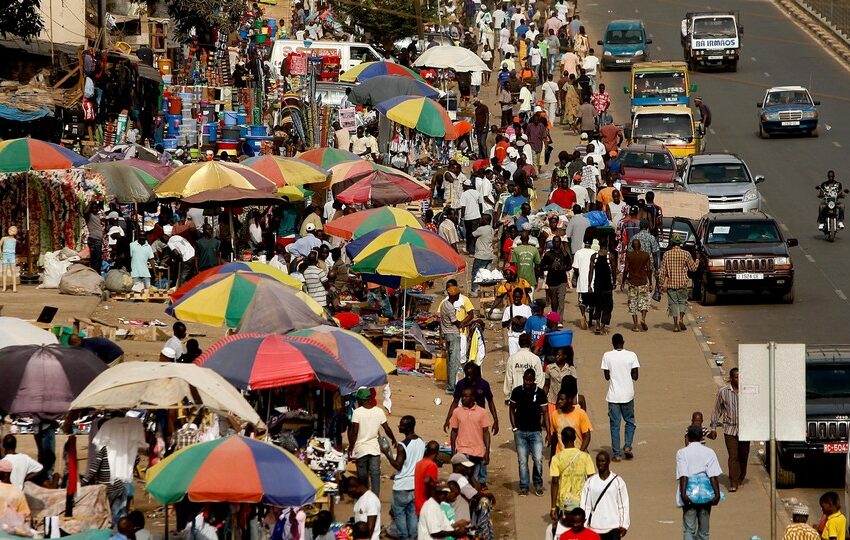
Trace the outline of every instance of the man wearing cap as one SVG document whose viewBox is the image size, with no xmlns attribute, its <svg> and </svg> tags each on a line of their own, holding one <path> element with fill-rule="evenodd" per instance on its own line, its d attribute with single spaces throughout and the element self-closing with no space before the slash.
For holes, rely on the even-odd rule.
<svg viewBox="0 0 850 540">
<path fill-rule="evenodd" d="M 286 250 L 293 256 L 301 258 L 307 257 L 313 249 L 317 249 L 322 245 L 322 241 L 316 236 L 316 229 L 314 224 L 308 223 L 304 229 L 305 234 L 293 243 L 286 246 Z"/>
<path fill-rule="evenodd" d="M 311 211 L 305 216 L 302 222 L 300 230 L 300 236 L 305 237 L 308 232 L 308 225 L 313 225 L 312 231 L 321 230 L 323 229 L 322 220 L 323 207 L 319 205 L 315 205 L 311 207 Z"/>
<path fill-rule="evenodd" d="M 792 519 L 792 523 L 786 526 L 782 540 L 820 540 L 820 536 L 816 530 L 808 524 L 809 512 L 808 506 L 804 504 L 797 504 L 791 507 Z"/>
<path fill-rule="evenodd" d="M 676 495 L 677 505 L 683 510 L 683 525 L 684 537 L 690 539 L 709 539 L 709 526 L 711 507 L 719 503 L 720 497 L 720 490 L 718 478 L 722 472 L 716 455 L 714 451 L 700 442 L 702 438 L 702 425 L 690 425 L 687 431 L 687 446 L 677 451 L 676 456 L 676 470 L 677 486 Z M 686 493 L 689 478 L 703 475 L 708 477 L 714 492 L 714 499 L 709 504 L 695 504 L 691 502 Z"/>
<path fill-rule="evenodd" d="M 434 493 L 423 505 L 420 513 L 418 527 L 418 540 L 428 540 L 446 538 L 452 538 L 456 536 L 463 536 L 469 523 L 463 520 L 451 523 L 440 505 L 446 500 L 446 495 L 451 491 L 446 482 L 439 482 L 436 486 Z"/>
<path fill-rule="evenodd" d="M 463 182 L 463 192 L 459 199 L 460 217 L 464 222 L 466 248 L 467 254 L 473 254 L 475 247 L 475 238 L 473 233 L 478 227 L 482 213 L 483 203 L 483 197 L 481 193 L 476 190 L 472 179 L 467 178 Z"/>
<path fill-rule="evenodd" d="M 357 476 L 363 486 L 368 486 L 376 495 L 380 496 L 380 458 L 381 452 L 378 437 L 381 427 L 391 441 L 394 447 L 398 444 L 391 428 L 387 422 L 387 418 L 382 408 L 376 406 L 372 399 L 371 391 L 364 387 L 357 390 L 355 396 L 358 402 L 358 407 L 352 412 L 351 425 L 348 431 L 349 453 L 356 463 L 357 471 Z"/>
<path fill-rule="evenodd" d="M 696 271 L 699 264 L 690 253 L 680 248 L 683 241 L 682 235 L 673 233 L 670 240 L 673 247 L 664 254 L 661 264 L 659 274 L 659 280 L 662 292 L 666 291 L 668 299 L 668 314 L 673 320 L 673 332 L 685 331 L 684 316 L 687 309 L 688 295 L 688 290 L 693 282 L 687 273 Z"/>
<path fill-rule="evenodd" d="M 473 387 L 463 389 L 460 400 L 460 406 L 454 409 L 449 422 L 452 453 L 462 452 L 468 456 L 475 466 L 472 473 L 481 484 L 486 484 L 487 480 L 486 468 L 490 459 L 490 446 L 491 442 L 490 427 L 494 424 L 487 411 L 476 403 Z"/>
</svg>

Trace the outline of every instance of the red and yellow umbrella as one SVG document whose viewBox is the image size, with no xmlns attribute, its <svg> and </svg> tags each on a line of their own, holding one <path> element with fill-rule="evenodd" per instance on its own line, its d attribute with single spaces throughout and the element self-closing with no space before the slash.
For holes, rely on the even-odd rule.
<svg viewBox="0 0 850 540">
<path fill-rule="evenodd" d="M 388 167 L 378 166 L 376 170 L 350 178 L 350 185 L 335 195 L 335 199 L 347 204 L 365 203 L 371 206 L 392 205 L 430 198 L 430 188 L 404 172 Z"/>
<path fill-rule="evenodd" d="M 64 147 L 48 142 L 30 138 L 19 138 L 0 142 L 0 173 L 10 173 L 23 172 L 31 170 L 57 170 L 74 168 L 88 163 L 87 159 Z"/>
</svg>

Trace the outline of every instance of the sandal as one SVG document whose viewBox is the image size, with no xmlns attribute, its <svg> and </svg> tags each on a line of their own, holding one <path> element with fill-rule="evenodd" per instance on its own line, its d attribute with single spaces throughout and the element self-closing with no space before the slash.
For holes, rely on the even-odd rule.
<svg viewBox="0 0 850 540">
<path fill-rule="evenodd" d="M 643 331 L 648 331 L 648 326 L 645 322 L 641 322 L 640 325 Z"/>
<path fill-rule="evenodd" d="M 678 325 L 681 331 L 686 331 L 687 328 L 685 324 L 683 324 L 685 323 L 680 321 Z"/>
<path fill-rule="evenodd" d="M 633 327 L 632 326 L 631 331 L 635 332 L 639 332 L 642 330 L 638 327 Z"/>
<path fill-rule="evenodd" d="M 631 447 L 625 447 L 624 449 L 623 447 L 624 455 L 626 460 L 630 460 L 634 458 L 634 456 L 633 451 Z"/>
</svg>

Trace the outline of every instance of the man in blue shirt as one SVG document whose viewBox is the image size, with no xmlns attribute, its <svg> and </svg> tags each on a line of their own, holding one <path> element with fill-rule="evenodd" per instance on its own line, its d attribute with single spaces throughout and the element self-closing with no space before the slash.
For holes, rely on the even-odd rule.
<svg viewBox="0 0 850 540">
<path fill-rule="evenodd" d="M 503 207 L 503 214 L 507 216 L 512 216 L 516 214 L 518 209 L 520 209 L 522 205 L 528 203 L 528 199 L 521 195 L 521 191 L 520 186 L 514 185 L 512 188 L 512 195 L 505 200 Z"/>
<path fill-rule="evenodd" d="M 521 39 L 525 39 L 525 34 L 529 31 L 529 27 L 526 23 L 525 19 L 520 20 L 520 25 L 516 27 L 517 34 Z"/>
<path fill-rule="evenodd" d="M 545 304 L 545 303 L 539 300 L 532 303 L 532 316 L 527 319 L 523 332 L 531 334 L 531 344 L 537 343 L 538 339 L 547 331 L 547 319 L 542 314 Z"/>
</svg>

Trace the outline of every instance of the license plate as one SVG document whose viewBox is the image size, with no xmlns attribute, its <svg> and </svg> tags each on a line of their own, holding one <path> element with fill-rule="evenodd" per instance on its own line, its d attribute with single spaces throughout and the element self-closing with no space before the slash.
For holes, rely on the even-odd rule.
<svg viewBox="0 0 850 540">
<path fill-rule="evenodd" d="M 630 187 L 628 188 L 631 193 L 640 194 L 646 193 L 650 191 L 649 188 Z"/>
<path fill-rule="evenodd" d="M 631 61 L 627 59 L 618 59 L 614 61 L 617 63 L 628 63 Z"/>
<path fill-rule="evenodd" d="M 848 442 L 842 442 L 840 443 L 824 443 L 824 453 L 839 453 L 846 454 L 848 451 Z"/>
<path fill-rule="evenodd" d="M 799 126 L 801 122 L 797 121 L 782 121 L 781 124 L 783 126 Z"/>
<path fill-rule="evenodd" d="M 722 60 L 724 56 L 720 55 L 711 55 L 707 57 L 709 61 L 710 60 Z"/>
<path fill-rule="evenodd" d="M 740 273 L 736 275 L 736 280 L 759 280 L 764 278 L 764 273 Z"/>
</svg>

